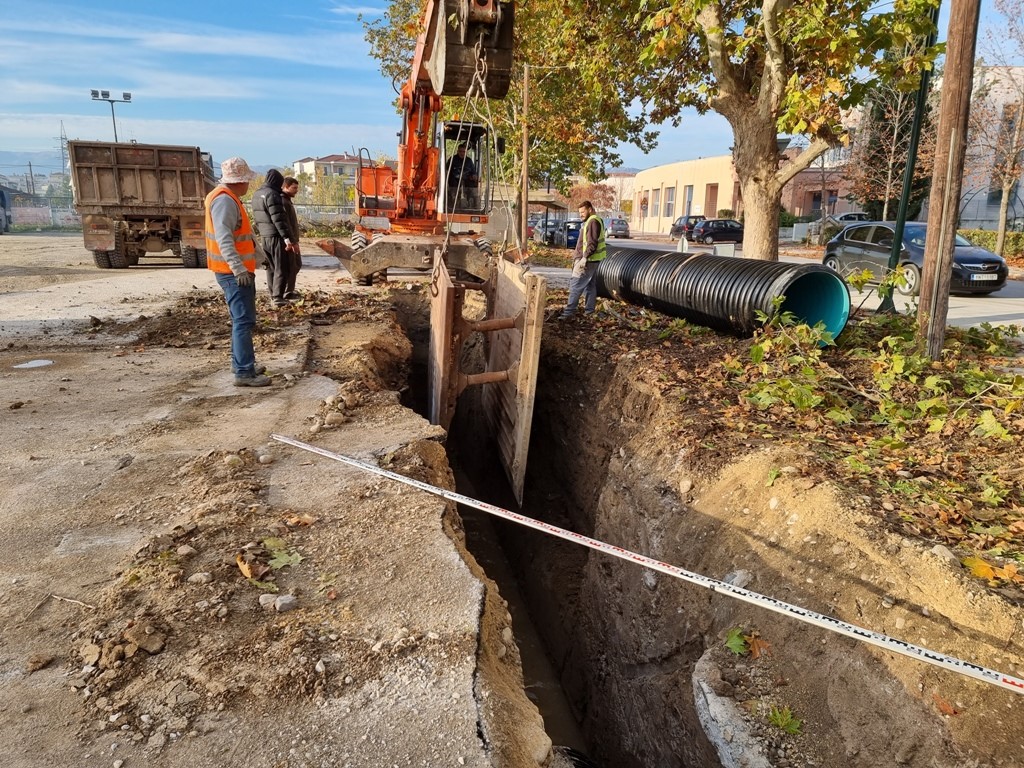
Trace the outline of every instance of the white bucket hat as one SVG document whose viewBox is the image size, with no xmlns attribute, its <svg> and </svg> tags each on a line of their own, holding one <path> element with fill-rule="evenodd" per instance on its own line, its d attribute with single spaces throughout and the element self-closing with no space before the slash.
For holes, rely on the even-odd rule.
<svg viewBox="0 0 1024 768">
<path fill-rule="evenodd" d="M 239 157 L 233 157 L 226 160 L 221 163 L 221 182 L 226 184 L 231 183 L 239 183 L 250 182 L 255 177 L 255 173 L 251 169 L 243 158 Z"/>
</svg>

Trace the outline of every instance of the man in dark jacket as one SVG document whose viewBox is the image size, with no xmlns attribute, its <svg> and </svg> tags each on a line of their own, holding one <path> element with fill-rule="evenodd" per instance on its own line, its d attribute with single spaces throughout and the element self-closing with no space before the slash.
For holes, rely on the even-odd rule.
<svg viewBox="0 0 1024 768">
<path fill-rule="evenodd" d="M 453 207 L 458 206 L 477 207 L 476 195 L 478 182 L 477 170 L 473 159 L 467 156 L 467 145 L 463 142 L 457 146 L 457 154 L 448 159 L 447 177 L 448 195 Z"/>
<path fill-rule="evenodd" d="M 299 190 L 299 181 L 293 177 L 289 176 L 284 178 L 282 199 L 285 207 L 289 225 L 289 236 L 293 244 L 293 249 L 291 253 L 291 266 L 285 300 L 296 301 L 303 297 L 296 290 L 297 275 L 301 268 L 300 231 L 297 214 L 293 201 Z"/>
<path fill-rule="evenodd" d="M 289 303 L 285 297 L 288 289 L 289 275 L 292 268 L 291 256 L 294 246 L 289 230 L 287 215 L 282 198 L 283 175 L 275 169 L 271 169 L 267 174 L 264 185 L 255 192 L 252 199 L 253 223 L 260 238 L 260 243 L 265 259 L 268 287 L 273 307 L 281 307 Z"/>
</svg>

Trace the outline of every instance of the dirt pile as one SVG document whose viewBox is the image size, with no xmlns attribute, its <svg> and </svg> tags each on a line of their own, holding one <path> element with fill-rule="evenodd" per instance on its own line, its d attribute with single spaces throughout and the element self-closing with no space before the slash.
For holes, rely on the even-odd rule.
<svg viewBox="0 0 1024 768">
<path fill-rule="evenodd" d="M 310 286 L 318 277 L 303 271 L 305 302 L 277 313 L 261 305 L 257 352 L 275 383 L 261 392 L 234 389 L 227 366 L 228 322 L 217 290 L 189 290 L 181 304 L 167 304 L 167 281 L 196 276 L 135 270 L 89 283 L 89 296 L 117 291 L 118 277 L 144 286 L 149 275 L 159 301 L 135 293 L 110 316 L 90 305 L 87 315 L 51 334 L 4 316 L 4 326 L 14 331 L 0 354 L 9 428 L 0 459 L 10 480 L 0 496 L 2 646 L 0 712 L 12 745 L 4 764 L 16 768 L 46 765 L 203 766 L 243 760 L 251 766 L 536 765 L 551 747 L 535 709 L 524 696 L 506 608 L 463 546 L 459 524 L 448 507 L 433 497 L 360 474 L 269 440 L 270 433 L 288 434 L 441 485 L 451 485 L 441 431 L 399 404 L 411 350 L 377 291 L 327 294 Z M 31 294 L 34 312 L 49 319 L 74 303 L 70 290 Z M 38 358 L 40 367 L 13 368 Z"/>
</svg>

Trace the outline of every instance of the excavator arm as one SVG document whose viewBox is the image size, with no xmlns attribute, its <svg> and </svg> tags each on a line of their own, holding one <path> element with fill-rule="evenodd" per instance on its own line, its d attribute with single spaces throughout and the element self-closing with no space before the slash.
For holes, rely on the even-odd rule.
<svg viewBox="0 0 1024 768">
<path fill-rule="evenodd" d="M 396 170 L 379 167 L 363 167 L 360 174 L 360 215 L 389 220 L 392 231 L 414 234 L 439 234 L 443 228 L 437 206 L 438 190 L 441 183 L 440 153 L 436 143 L 436 119 L 442 108 L 441 96 L 504 98 L 511 82 L 514 4 L 503 0 L 428 0 L 424 11 L 422 29 L 417 41 L 409 78 L 402 87 L 400 103 L 403 119 Z"/>
</svg>

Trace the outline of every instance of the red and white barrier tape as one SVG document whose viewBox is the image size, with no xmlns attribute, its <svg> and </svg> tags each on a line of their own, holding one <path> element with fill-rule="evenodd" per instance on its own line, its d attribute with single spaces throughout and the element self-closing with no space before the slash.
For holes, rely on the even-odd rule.
<svg viewBox="0 0 1024 768">
<path fill-rule="evenodd" d="M 630 561 L 716 592 L 724 593 L 738 599 L 837 633 L 1016 692 L 1024 695 L 1024 680 L 966 661 L 899 640 L 810 610 L 719 581 L 589 537 L 447 490 L 284 436 L 272 434 L 272 439 L 410 486 L 455 502 L 624 560 Z"/>
</svg>

